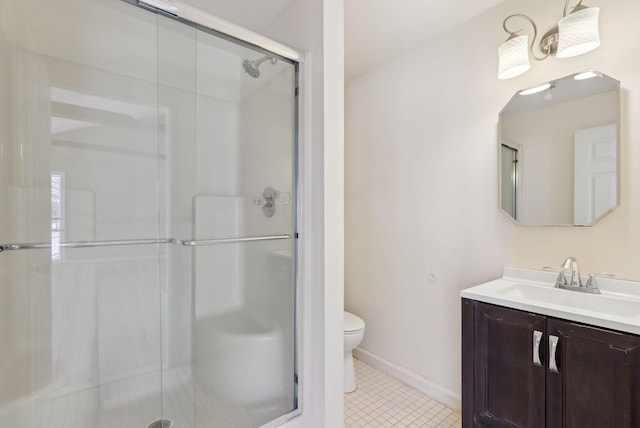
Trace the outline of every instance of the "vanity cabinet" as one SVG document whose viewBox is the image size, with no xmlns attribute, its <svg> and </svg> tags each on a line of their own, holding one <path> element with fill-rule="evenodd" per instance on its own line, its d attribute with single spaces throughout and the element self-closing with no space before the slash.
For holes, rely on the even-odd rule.
<svg viewBox="0 0 640 428">
<path fill-rule="evenodd" d="M 613 428 L 640 427 L 640 336 L 600 328 L 471 300 L 462 299 L 463 329 L 463 403 L 462 410 L 463 428 L 479 427 L 486 428 L 540 427 L 553 428 Z"/>
</svg>

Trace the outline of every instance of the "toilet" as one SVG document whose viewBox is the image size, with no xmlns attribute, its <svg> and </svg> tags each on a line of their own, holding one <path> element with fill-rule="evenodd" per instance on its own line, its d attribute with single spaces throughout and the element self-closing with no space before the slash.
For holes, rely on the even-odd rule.
<svg viewBox="0 0 640 428">
<path fill-rule="evenodd" d="M 361 342 L 364 335 L 365 323 L 362 319 L 355 315 L 344 310 L 344 392 L 346 393 L 353 392 L 356 388 L 355 372 L 352 352 Z"/>
</svg>

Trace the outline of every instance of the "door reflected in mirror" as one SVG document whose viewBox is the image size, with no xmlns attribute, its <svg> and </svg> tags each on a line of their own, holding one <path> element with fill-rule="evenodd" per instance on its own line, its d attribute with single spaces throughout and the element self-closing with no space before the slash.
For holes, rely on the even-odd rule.
<svg viewBox="0 0 640 428">
<path fill-rule="evenodd" d="M 500 112 L 499 125 L 500 163 L 500 209 L 518 224 L 536 226 L 591 226 L 619 206 L 619 152 L 620 82 L 592 69 L 589 73 L 574 74 L 517 92 Z"/>
</svg>

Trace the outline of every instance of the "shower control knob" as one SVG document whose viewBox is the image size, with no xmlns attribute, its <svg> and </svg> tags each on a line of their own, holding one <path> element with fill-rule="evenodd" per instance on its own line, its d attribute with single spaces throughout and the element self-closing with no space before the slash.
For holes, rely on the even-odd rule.
<svg viewBox="0 0 640 428">
<path fill-rule="evenodd" d="M 256 196 L 253 200 L 253 205 L 257 207 L 263 207 L 268 204 L 267 200 L 264 197 L 260 196 Z"/>
<path fill-rule="evenodd" d="M 290 201 L 292 193 L 278 190 L 271 187 L 267 187 L 261 196 L 257 196 L 253 198 L 253 205 L 262 208 L 264 215 L 271 218 L 275 213 L 278 206 L 286 206 Z"/>
</svg>

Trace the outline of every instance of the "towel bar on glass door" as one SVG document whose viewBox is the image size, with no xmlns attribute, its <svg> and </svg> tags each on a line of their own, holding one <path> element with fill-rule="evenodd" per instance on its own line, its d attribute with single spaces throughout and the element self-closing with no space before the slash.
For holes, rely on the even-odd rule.
<svg viewBox="0 0 640 428">
<path fill-rule="evenodd" d="M 188 240 L 184 241 L 169 238 L 157 239 L 123 240 L 66 242 L 54 244 L 48 242 L 32 243 L 13 243 L 0 245 L 0 252 L 18 250 L 41 249 L 49 249 L 53 247 L 75 248 L 98 247 L 111 246 L 134 245 L 165 244 L 180 244 L 184 246 L 194 246 L 215 245 L 232 243 L 273 240 L 290 239 L 291 235 L 275 235 L 269 236 L 234 238 L 213 239 L 205 240 Z"/>
<path fill-rule="evenodd" d="M 173 243 L 174 239 L 142 239 L 138 240 L 119 240 L 97 241 L 88 241 L 66 242 L 55 244 L 49 242 L 33 243 L 18 243 L 4 244 L 0 245 L 0 252 L 4 251 L 17 250 L 42 249 L 49 249 L 53 247 L 77 248 L 92 247 L 114 246 L 131 245 L 160 244 Z"/>
<path fill-rule="evenodd" d="M 291 238 L 291 235 L 275 235 L 271 236 L 250 237 L 238 238 L 232 238 L 218 239 L 202 240 L 180 241 L 183 246 L 196 246 L 215 245 L 231 243 L 249 242 L 256 241 L 278 240 Z"/>
</svg>

